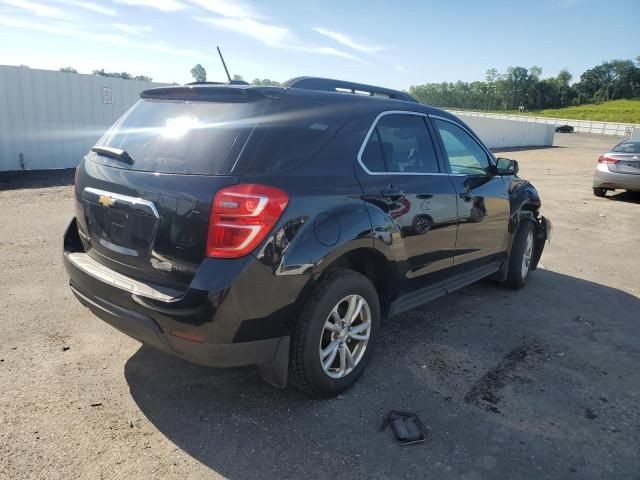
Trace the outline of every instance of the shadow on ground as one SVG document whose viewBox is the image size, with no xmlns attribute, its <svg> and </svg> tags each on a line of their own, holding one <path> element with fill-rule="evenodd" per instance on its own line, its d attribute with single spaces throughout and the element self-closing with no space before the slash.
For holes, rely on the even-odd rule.
<svg viewBox="0 0 640 480">
<path fill-rule="evenodd" d="M 60 170 L 14 171 L 0 172 L 0 190 L 29 189 L 35 189 L 48 187 L 69 186 L 74 184 L 74 179 L 75 169 L 62 169 Z"/>
<path fill-rule="evenodd" d="M 640 374 L 637 367 L 640 356 L 639 298 L 622 291 L 557 273 L 538 270 L 525 291 L 512 292 L 484 281 L 421 308 L 394 318 L 385 325 L 371 364 L 356 386 L 339 399 L 315 401 L 291 389 L 279 390 L 263 383 L 253 369 L 217 370 L 196 366 L 142 346 L 128 361 L 124 370 L 131 394 L 143 413 L 172 442 L 211 469 L 228 478 L 387 478 L 391 477 L 472 478 L 602 478 L 632 478 L 640 469 L 637 446 L 640 442 Z M 431 431 L 428 443 L 403 448 L 395 444 L 390 431 L 377 432 L 382 417 L 391 409 L 416 411 Z"/>
<path fill-rule="evenodd" d="M 640 192 L 636 191 L 622 191 L 618 193 L 609 193 L 606 198 L 611 200 L 629 203 L 635 203 L 640 204 Z"/>
</svg>

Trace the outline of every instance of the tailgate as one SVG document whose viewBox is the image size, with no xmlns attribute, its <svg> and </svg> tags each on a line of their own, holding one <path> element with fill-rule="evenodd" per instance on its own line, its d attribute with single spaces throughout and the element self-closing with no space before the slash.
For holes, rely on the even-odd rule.
<svg viewBox="0 0 640 480">
<path fill-rule="evenodd" d="M 125 170 L 99 164 L 86 159 L 81 166 L 78 178 L 78 191 L 76 197 L 78 228 L 86 250 L 91 257 L 108 267 L 129 277 L 175 288 L 183 288 L 188 286 L 205 256 L 205 252 L 210 209 L 213 197 L 219 189 L 237 182 L 236 176 L 222 176 L 162 174 Z"/>
</svg>

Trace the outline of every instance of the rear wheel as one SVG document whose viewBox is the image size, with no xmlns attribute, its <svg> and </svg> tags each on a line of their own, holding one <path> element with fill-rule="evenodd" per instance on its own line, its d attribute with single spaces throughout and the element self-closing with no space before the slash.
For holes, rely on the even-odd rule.
<svg viewBox="0 0 640 480">
<path fill-rule="evenodd" d="M 597 197 L 605 197 L 607 190 L 608 189 L 598 187 L 594 187 L 593 190 L 594 195 Z"/>
<path fill-rule="evenodd" d="M 327 274 L 320 282 L 305 305 L 292 337 L 292 341 L 289 374 L 292 383 L 299 389 L 310 395 L 320 397 L 332 397 L 351 387 L 362 373 L 370 358 L 373 350 L 373 341 L 379 327 L 380 310 L 377 292 L 368 278 L 356 272 L 343 269 L 339 269 Z"/>
<path fill-rule="evenodd" d="M 530 221 L 525 221 L 519 228 L 514 241 L 509 259 L 509 266 L 508 275 L 505 283 L 507 287 L 517 290 L 524 288 L 529 275 L 535 250 L 535 243 L 534 239 L 535 225 Z"/>
</svg>

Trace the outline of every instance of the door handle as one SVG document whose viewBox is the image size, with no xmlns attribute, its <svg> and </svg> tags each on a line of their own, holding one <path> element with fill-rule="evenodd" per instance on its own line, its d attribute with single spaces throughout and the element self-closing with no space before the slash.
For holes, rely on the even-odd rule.
<svg viewBox="0 0 640 480">
<path fill-rule="evenodd" d="M 473 197 L 470 190 L 465 190 L 459 194 L 460 198 L 461 198 L 466 201 L 468 201 L 472 200 L 472 196 Z"/>
<path fill-rule="evenodd" d="M 404 194 L 403 190 L 396 188 L 398 187 L 392 186 L 388 186 L 384 188 L 383 187 L 381 194 L 384 197 L 393 198 L 391 199 L 396 199 L 404 196 Z"/>
</svg>

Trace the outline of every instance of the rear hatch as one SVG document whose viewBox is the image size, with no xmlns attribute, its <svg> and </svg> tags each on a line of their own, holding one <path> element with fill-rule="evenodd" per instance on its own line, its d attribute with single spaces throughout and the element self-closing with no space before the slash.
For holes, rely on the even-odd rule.
<svg viewBox="0 0 640 480">
<path fill-rule="evenodd" d="M 608 166 L 610 171 L 615 173 L 634 174 L 640 174 L 640 154 L 625 154 L 611 153 L 606 156 L 619 161 L 616 163 L 609 163 Z"/>
<path fill-rule="evenodd" d="M 108 267 L 131 278 L 176 289 L 187 288 L 206 255 L 208 228 L 212 199 L 221 188 L 238 183 L 262 183 L 314 156 L 343 125 L 354 105 L 349 98 L 333 94 L 317 94 L 322 98 L 311 101 L 298 93 L 280 88 L 194 86 L 190 87 L 164 87 L 143 92 L 139 101 L 104 135 L 86 156 L 78 169 L 76 184 L 77 213 L 79 233 L 89 256 Z"/>
<path fill-rule="evenodd" d="M 615 173 L 634 174 L 640 175 L 640 142 L 624 141 L 612 149 L 613 150 L 605 155 L 607 157 L 618 161 L 615 163 L 609 163 L 608 167 L 610 171 Z"/>
<path fill-rule="evenodd" d="M 110 268 L 133 278 L 176 288 L 187 287 L 205 256 L 208 223 L 212 199 L 219 189 L 237 182 L 239 178 L 232 174 L 234 165 L 256 123 L 283 91 L 213 87 L 174 87 L 143 92 L 142 99 L 118 120 L 85 158 L 78 171 L 77 186 L 78 226 L 87 252 L 91 257 Z"/>
</svg>

